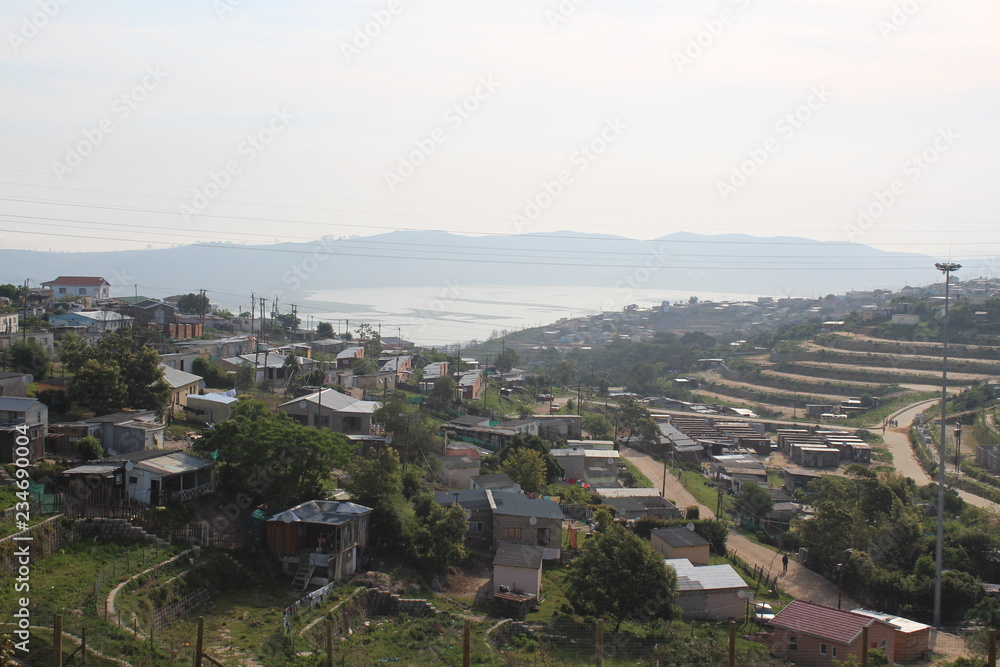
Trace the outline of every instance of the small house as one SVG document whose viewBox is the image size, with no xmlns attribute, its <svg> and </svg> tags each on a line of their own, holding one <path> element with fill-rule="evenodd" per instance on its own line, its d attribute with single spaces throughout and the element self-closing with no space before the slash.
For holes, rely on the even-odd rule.
<svg viewBox="0 0 1000 667">
<path fill-rule="evenodd" d="M 173 414 L 186 407 L 189 396 L 198 394 L 204 386 L 204 379 L 200 376 L 180 370 L 175 369 L 160 362 L 159 366 L 162 370 L 164 380 L 170 388 L 169 412 Z"/>
<path fill-rule="evenodd" d="M 710 561 L 710 542 L 685 526 L 659 528 L 651 531 L 651 547 L 667 559 L 686 559 L 694 565 L 708 565 Z"/>
<path fill-rule="evenodd" d="M 730 620 L 742 618 L 745 614 L 748 585 L 736 571 L 729 564 L 696 566 L 685 558 L 665 559 L 665 563 L 676 571 L 678 596 L 677 601 L 682 611 L 682 618 L 686 620 Z"/>
<path fill-rule="evenodd" d="M 470 481 L 480 474 L 480 461 L 478 457 L 474 458 L 466 455 L 459 455 L 455 456 L 446 456 L 441 459 L 442 468 L 441 473 L 441 483 L 449 488 L 473 488 Z"/>
<path fill-rule="evenodd" d="M 186 413 L 188 420 L 201 421 L 213 424 L 219 423 L 231 417 L 232 409 L 239 398 L 222 393 L 209 393 L 202 395 L 191 395 L 187 397 Z"/>
<path fill-rule="evenodd" d="M 832 666 L 838 661 L 847 661 L 852 654 L 856 659 L 861 659 L 863 630 L 868 627 L 868 647 L 880 649 L 886 652 L 890 665 L 895 662 L 895 626 L 884 620 L 803 600 L 794 600 L 774 616 L 770 624 L 776 631 L 769 636 L 771 653 L 785 658 L 794 663 L 821 667 Z"/>
<path fill-rule="evenodd" d="M 852 613 L 879 619 L 889 623 L 895 626 L 894 638 L 895 654 L 896 661 L 905 663 L 921 660 L 930 653 L 930 638 L 932 626 L 894 615 L 863 609 L 854 609 Z"/>
<path fill-rule="evenodd" d="M 372 509 L 352 502 L 332 500 L 312 500 L 271 516 L 267 521 L 267 543 L 272 552 L 276 554 L 285 573 L 294 575 L 293 587 L 303 591 L 310 585 L 323 585 L 353 575 L 358 569 L 367 547 Z"/>
<path fill-rule="evenodd" d="M 537 597 L 541 594 L 542 576 L 543 548 L 537 546 L 507 543 L 503 543 L 498 546 L 493 562 L 494 567 L 493 576 L 493 594 L 501 592 L 501 586 L 505 586 L 509 592 L 521 595 L 532 595 Z"/>
</svg>

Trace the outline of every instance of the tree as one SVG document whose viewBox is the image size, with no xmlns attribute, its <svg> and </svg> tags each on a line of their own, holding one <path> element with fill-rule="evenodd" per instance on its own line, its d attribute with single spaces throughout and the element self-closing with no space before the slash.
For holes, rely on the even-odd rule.
<svg viewBox="0 0 1000 667">
<path fill-rule="evenodd" d="M 585 543 L 566 576 L 568 601 L 578 613 L 611 618 L 615 623 L 615 633 L 626 618 L 648 620 L 654 618 L 673 618 L 676 595 L 676 572 L 665 565 L 661 555 L 655 552 L 648 542 L 613 522 L 610 511 L 602 510 L 598 513 L 601 530 Z"/>
<path fill-rule="evenodd" d="M 301 319 L 291 313 L 278 314 L 277 319 L 281 326 L 286 329 L 294 331 L 297 330 L 301 322 Z"/>
<path fill-rule="evenodd" d="M 24 341 L 13 343 L 8 350 L 8 362 L 16 372 L 33 374 L 35 381 L 45 380 L 48 376 L 51 365 L 51 355 L 39 342 L 33 339 L 25 339 Z"/>
<path fill-rule="evenodd" d="M 736 500 L 736 505 L 739 511 L 750 518 L 754 525 L 759 527 L 763 521 L 773 508 L 774 502 L 769 492 L 758 484 L 747 482 L 742 485 L 741 490 Z"/>
<path fill-rule="evenodd" d="M 588 413 L 582 419 L 582 427 L 593 439 L 610 439 L 613 430 L 613 426 L 609 419 L 603 415 L 598 413 Z"/>
<path fill-rule="evenodd" d="M 410 552 L 413 546 L 412 523 L 408 521 L 408 507 L 402 493 L 402 478 L 398 455 L 394 449 L 386 447 L 373 459 L 356 459 L 347 467 L 351 478 L 343 485 L 355 502 L 373 509 L 371 529 L 371 542 L 375 546 L 390 550 Z"/>
<path fill-rule="evenodd" d="M 567 386 L 576 375 L 576 368 L 568 360 L 564 359 L 557 364 L 555 369 L 553 372 L 553 378 L 556 384 L 563 386 Z"/>
<path fill-rule="evenodd" d="M 551 484 L 562 477 L 564 470 L 551 453 L 551 443 L 536 436 L 525 436 L 515 435 L 497 454 L 484 457 L 481 462 L 484 468 L 502 469 L 508 458 L 518 451 L 524 449 L 532 450 L 538 454 L 545 465 L 545 484 Z"/>
<path fill-rule="evenodd" d="M 498 370 L 503 373 L 509 372 L 513 368 L 517 366 L 520 360 L 519 354 L 515 348 L 505 348 L 496 358 L 495 364 Z"/>
<path fill-rule="evenodd" d="M 242 361 L 236 369 L 235 387 L 241 387 L 246 389 L 252 386 L 256 380 L 256 369 L 254 365 L 248 361 Z"/>
<path fill-rule="evenodd" d="M 501 464 L 501 470 L 515 482 L 519 484 L 524 491 L 531 493 L 537 493 L 545 491 L 547 471 L 546 464 L 538 452 L 528 449 L 517 449 Z"/>
<path fill-rule="evenodd" d="M 99 439 L 92 436 L 85 436 L 78 441 L 76 445 L 76 451 L 79 456 L 85 460 L 90 461 L 100 459 L 104 456 L 104 450 Z"/>
<path fill-rule="evenodd" d="M 192 373 L 203 378 L 207 387 L 216 388 L 230 388 L 233 384 L 233 379 L 230 373 L 227 372 L 206 359 L 199 357 L 192 361 L 191 368 Z"/>
<path fill-rule="evenodd" d="M 419 557 L 432 569 L 441 572 L 446 570 L 448 566 L 465 558 L 467 553 L 464 543 L 468 525 L 464 509 L 456 503 L 446 507 L 434 501 L 433 497 L 428 494 L 418 498 L 415 515 L 417 523 L 415 539 L 415 548 Z"/>
<path fill-rule="evenodd" d="M 185 314 L 199 314 L 203 313 L 207 314 L 211 312 L 210 301 L 207 296 L 199 294 L 189 293 L 180 297 L 177 302 L 178 311 Z"/>
<path fill-rule="evenodd" d="M 616 414 L 618 425 L 622 429 L 624 437 L 628 439 L 635 437 L 644 442 L 655 442 L 659 436 L 659 430 L 647 409 L 635 402 L 632 398 L 624 397 L 619 402 L 619 408 Z"/>
<path fill-rule="evenodd" d="M 316 333 L 318 337 L 325 338 L 331 338 L 335 335 L 331 323 L 327 322 L 318 322 L 316 329 Z"/>
<path fill-rule="evenodd" d="M 443 375 L 434 380 L 431 392 L 431 398 L 437 403 L 441 405 L 448 405 L 455 399 L 457 385 L 454 379 L 449 376 Z"/>
<path fill-rule="evenodd" d="M 364 346 L 366 358 L 377 357 L 381 352 L 381 337 L 377 330 L 368 323 L 362 323 L 356 331 L 358 340 Z"/>
<path fill-rule="evenodd" d="M 308 500 L 325 498 L 329 490 L 331 469 L 347 467 L 355 450 L 344 435 L 300 424 L 284 413 L 271 413 L 263 402 L 242 397 L 233 408 L 232 417 L 218 425 L 197 442 L 197 451 L 214 455 L 219 463 L 217 473 L 221 490 L 248 498 L 248 505 L 263 503 L 274 509 L 284 509 Z"/>
<path fill-rule="evenodd" d="M 117 412 L 125 408 L 149 409 L 161 411 L 166 407 L 170 394 L 170 389 L 163 378 L 163 371 L 159 364 L 159 355 L 152 347 L 137 344 L 127 331 L 118 331 L 106 335 L 93 346 L 88 347 L 75 340 L 64 342 L 60 357 L 65 368 L 72 374 L 67 387 L 70 399 L 97 413 Z"/>
</svg>

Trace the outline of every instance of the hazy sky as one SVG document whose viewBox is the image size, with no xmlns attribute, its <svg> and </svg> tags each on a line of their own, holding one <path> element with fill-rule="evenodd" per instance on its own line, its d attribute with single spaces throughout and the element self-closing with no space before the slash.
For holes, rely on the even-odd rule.
<svg viewBox="0 0 1000 667">
<path fill-rule="evenodd" d="M 390 229 L 440 229 L 464 233 L 510 234 L 560 230 L 603 232 L 648 239 L 679 230 L 801 236 L 964 258 L 1000 253 L 1000 226 L 996 222 L 1000 127 L 997 123 L 1000 6 L 994 1 L 843 0 L 725 0 L 718 2 L 631 0 L 422 0 L 299 2 L 260 0 L 176 0 L 170 3 L 76 0 L 8 0 L 3 15 L 0 123 L 0 247 L 70 250 L 129 248 L 201 241 L 258 242 L 379 233 Z"/>
</svg>

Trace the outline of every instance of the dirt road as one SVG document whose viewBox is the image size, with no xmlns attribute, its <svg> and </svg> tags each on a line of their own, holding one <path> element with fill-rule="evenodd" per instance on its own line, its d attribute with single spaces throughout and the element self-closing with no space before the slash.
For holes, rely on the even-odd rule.
<svg viewBox="0 0 1000 667">
<path fill-rule="evenodd" d="M 793 597 L 836 607 L 838 594 L 836 585 L 797 562 L 793 558 L 789 563 L 788 571 L 779 576 L 779 587 Z M 750 565 L 762 567 L 773 574 L 781 570 L 781 555 L 778 551 L 756 543 L 731 530 L 728 539 L 728 548 L 734 551 Z M 663 465 L 649 456 L 632 449 L 622 448 L 622 454 L 635 465 L 659 488 L 663 488 Z M 703 518 L 714 518 L 715 514 L 710 508 L 700 505 L 688 491 L 682 487 L 676 478 L 668 473 L 666 483 L 666 497 L 674 500 L 678 507 L 683 509 L 691 505 L 698 505 Z M 842 601 L 842 608 L 853 609 L 861 606 L 845 596 Z"/>
</svg>

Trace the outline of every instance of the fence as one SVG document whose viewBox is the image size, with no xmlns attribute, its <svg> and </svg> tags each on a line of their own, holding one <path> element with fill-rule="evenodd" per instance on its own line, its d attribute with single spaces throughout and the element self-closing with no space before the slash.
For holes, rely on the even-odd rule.
<svg viewBox="0 0 1000 667">
<path fill-rule="evenodd" d="M 754 583 L 754 594 L 760 591 L 762 586 L 764 591 L 772 591 L 775 596 L 779 595 L 778 580 L 778 573 L 775 573 L 773 577 L 770 576 L 770 566 L 765 570 L 764 565 L 752 565 L 748 563 L 737 554 L 736 550 L 732 550 L 727 553 L 727 557 L 731 563 L 744 571 L 747 575 L 751 577 Z"/>
</svg>

